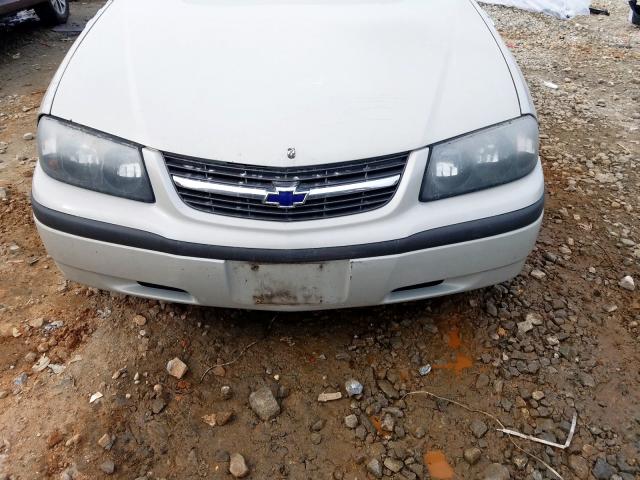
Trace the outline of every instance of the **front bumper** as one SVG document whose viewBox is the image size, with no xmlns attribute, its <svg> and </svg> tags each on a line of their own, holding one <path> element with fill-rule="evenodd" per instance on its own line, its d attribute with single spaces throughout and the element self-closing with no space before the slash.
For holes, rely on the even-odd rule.
<svg viewBox="0 0 640 480">
<path fill-rule="evenodd" d="M 110 229 L 108 225 L 57 214 L 34 202 L 36 225 L 49 252 L 68 279 L 100 288 L 143 297 L 192 304 L 238 308 L 273 310 L 306 310 L 351 307 L 392 303 L 434 297 L 489 286 L 512 278 L 518 274 L 534 244 L 542 221 L 542 201 L 516 214 L 507 216 L 510 220 L 536 218 L 532 223 L 500 234 L 462 242 L 403 252 L 408 246 L 401 243 L 352 247 L 348 250 L 314 249 L 294 253 L 280 259 L 283 263 L 263 263 L 274 261 L 273 252 L 236 249 L 235 259 L 220 259 L 181 255 L 165 251 L 167 246 L 189 253 L 189 248 L 196 248 L 191 252 L 216 253 L 215 247 L 156 243 L 151 238 L 148 247 L 160 249 L 154 250 L 88 238 L 110 235 L 126 243 L 140 242 L 145 240 L 120 231 Z M 487 219 L 460 228 L 470 235 L 492 227 L 504 227 L 504 217 Z M 400 253 L 381 256 L 346 259 L 341 258 L 350 253 L 355 257 L 380 248 L 397 249 Z M 298 261 L 305 260 L 318 269 L 316 276 L 297 272 Z M 436 233 L 422 240 L 439 243 L 449 236 Z M 82 236 L 55 229 L 43 222 L 86 235 Z"/>
<path fill-rule="evenodd" d="M 403 180 L 391 202 L 378 210 L 352 216 L 287 224 L 217 216 L 194 210 L 182 203 L 173 187 L 159 152 L 144 148 L 145 163 L 157 198 L 155 204 L 144 204 L 85 190 L 52 180 L 37 166 L 33 184 L 33 206 L 36 224 L 49 253 L 69 279 L 100 288 L 138 296 L 199 305 L 272 310 L 306 310 L 351 307 L 392 303 L 444 295 L 496 284 L 518 275 L 536 240 L 542 220 L 544 187 L 541 165 L 525 178 L 491 189 L 429 203 L 416 202 L 429 150 L 425 149 L 411 153 Z"/>
</svg>

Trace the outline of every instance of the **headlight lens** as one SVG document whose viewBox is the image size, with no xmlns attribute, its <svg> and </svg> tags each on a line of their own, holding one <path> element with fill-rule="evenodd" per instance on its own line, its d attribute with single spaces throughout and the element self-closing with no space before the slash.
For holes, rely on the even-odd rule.
<svg viewBox="0 0 640 480">
<path fill-rule="evenodd" d="M 49 117 L 42 117 L 38 126 L 38 147 L 40 163 L 44 171 L 54 179 L 76 186 L 103 193 L 144 202 L 154 202 L 154 195 L 143 162 L 140 150 L 137 146 L 86 130 L 80 127 Z"/>
<path fill-rule="evenodd" d="M 507 183 L 524 177 L 534 169 L 538 159 L 538 123 L 533 116 L 525 116 L 517 119 L 439 144 L 432 149 L 420 196 L 421 201 L 431 201 L 484 189 Z"/>
</svg>

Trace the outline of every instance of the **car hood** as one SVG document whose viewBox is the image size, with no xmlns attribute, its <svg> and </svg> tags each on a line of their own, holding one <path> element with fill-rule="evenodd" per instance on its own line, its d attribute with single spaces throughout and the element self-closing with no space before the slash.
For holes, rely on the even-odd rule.
<svg viewBox="0 0 640 480">
<path fill-rule="evenodd" d="M 165 0 L 114 0 L 91 25 L 64 68 L 50 107 L 50 114 L 159 150 L 196 157 L 259 165 L 308 165 L 345 161 L 412 150 L 521 115 L 519 102 L 507 64 L 495 40 L 471 0 Z M 287 157 L 289 147 L 297 150 L 295 160 Z"/>
</svg>

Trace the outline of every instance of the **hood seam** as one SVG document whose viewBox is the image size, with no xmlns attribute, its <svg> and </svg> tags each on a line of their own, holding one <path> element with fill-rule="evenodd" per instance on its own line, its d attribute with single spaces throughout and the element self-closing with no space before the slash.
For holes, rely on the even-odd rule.
<svg viewBox="0 0 640 480">
<path fill-rule="evenodd" d="M 80 47 L 100 18 L 108 9 L 112 4 L 114 0 L 109 0 L 90 21 L 86 28 L 72 48 L 71 54 L 64 64 L 63 68 L 51 98 L 51 103 L 48 114 L 52 115 L 57 94 L 68 68 L 77 52 Z"/>
<path fill-rule="evenodd" d="M 488 23 L 484 13 L 480 11 L 481 7 L 473 0 L 468 0 L 472 5 L 484 23 L 492 37 L 504 61 L 512 81 L 513 86 L 516 96 L 518 100 L 518 106 L 521 115 L 523 115 L 522 100 L 515 81 L 514 75 L 504 52 L 500 42 L 495 36 L 494 31 Z"/>
</svg>

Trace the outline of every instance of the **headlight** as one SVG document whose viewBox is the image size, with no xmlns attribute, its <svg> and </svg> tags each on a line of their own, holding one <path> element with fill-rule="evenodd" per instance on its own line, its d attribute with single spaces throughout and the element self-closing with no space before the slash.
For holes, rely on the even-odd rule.
<svg viewBox="0 0 640 480">
<path fill-rule="evenodd" d="M 38 126 L 38 147 L 40 163 L 44 171 L 54 179 L 76 186 L 115 196 L 146 202 L 154 202 L 154 195 L 144 165 L 139 147 L 104 135 L 86 130 L 78 126 L 49 117 L 42 117 Z"/>
<path fill-rule="evenodd" d="M 525 116 L 514 120 L 451 140 L 437 145 L 432 148 L 420 195 L 420 201 L 431 201 L 484 189 L 507 183 L 526 176 L 534 169 L 538 159 L 538 124 L 533 116 Z"/>
</svg>

